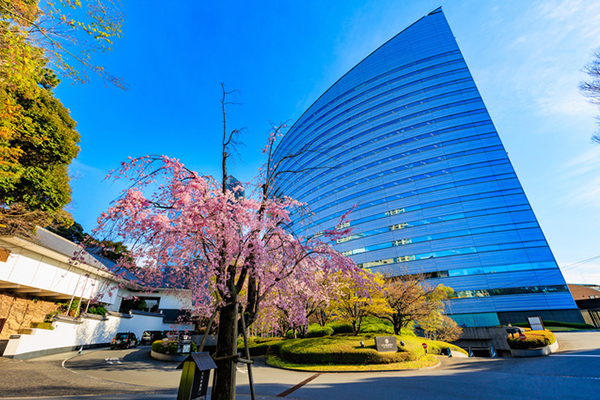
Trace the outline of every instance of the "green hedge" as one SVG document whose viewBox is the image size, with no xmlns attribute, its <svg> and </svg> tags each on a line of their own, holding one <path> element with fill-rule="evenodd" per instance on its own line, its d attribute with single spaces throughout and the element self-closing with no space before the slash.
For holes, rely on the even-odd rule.
<svg viewBox="0 0 600 400">
<path fill-rule="evenodd" d="M 325 326 L 330 326 L 333 330 L 333 334 L 336 335 L 338 334 L 353 333 L 352 325 L 347 323 L 335 322 L 337 323 L 330 323 Z"/>
<path fill-rule="evenodd" d="M 174 355 L 179 354 L 177 353 L 178 341 L 176 340 L 166 341 L 160 340 L 156 340 L 158 341 L 153 342 L 151 347 L 152 351 L 163 354 Z M 191 352 L 196 352 L 197 348 L 196 344 L 192 342 L 191 345 Z"/>
<path fill-rule="evenodd" d="M 263 356 L 269 354 L 279 354 L 279 346 L 284 343 L 284 340 L 279 338 L 275 339 L 271 338 L 249 338 L 249 347 L 250 353 L 252 357 Z M 238 341 L 238 351 L 243 352 L 245 351 L 243 341 Z"/>
<path fill-rule="evenodd" d="M 97 315 L 105 316 L 107 312 L 107 310 L 105 307 L 101 306 L 95 306 L 97 307 L 92 307 L 87 310 L 87 313 Z"/>
<path fill-rule="evenodd" d="M 589 324 L 583 323 L 575 323 L 565 322 L 550 320 L 543 320 L 543 324 L 546 326 L 557 327 L 566 327 L 580 329 L 596 329 L 595 326 Z M 520 323 L 514 323 L 511 325 L 515 326 L 528 328 L 530 325 L 526 322 L 522 322 Z"/>
<path fill-rule="evenodd" d="M 366 317 L 363 322 L 360 331 L 361 334 L 373 334 L 371 333 L 382 334 L 393 335 L 394 333 L 393 325 L 388 321 L 381 319 L 373 317 Z"/>
<path fill-rule="evenodd" d="M 311 325 L 306 335 L 307 338 L 320 337 L 327 336 L 331 336 L 335 333 L 334 332 L 333 328 L 329 326 L 322 327 L 319 325 Z"/>
<path fill-rule="evenodd" d="M 359 344 L 359 340 L 351 339 L 325 337 L 323 338 L 314 338 L 308 339 L 287 341 L 273 349 L 273 354 L 277 354 L 285 361 L 302 364 L 316 364 L 320 365 L 335 364 L 381 364 L 402 362 L 415 360 L 416 358 L 412 352 L 388 352 L 380 353 L 372 346 L 362 348 Z"/>
</svg>

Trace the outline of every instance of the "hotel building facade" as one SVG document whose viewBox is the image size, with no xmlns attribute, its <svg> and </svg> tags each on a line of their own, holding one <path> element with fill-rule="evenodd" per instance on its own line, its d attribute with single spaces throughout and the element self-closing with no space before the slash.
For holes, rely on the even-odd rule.
<svg viewBox="0 0 600 400">
<path fill-rule="evenodd" d="M 281 160 L 281 169 L 293 171 L 280 176 L 276 182 L 277 192 L 308 204 L 312 214 L 293 214 L 294 231 L 303 235 L 317 234 L 338 224 L 340 216 L 355 207 L 350 216 L 351 235 L 338 240 L 337 249 L 350 257 L 362 268 L 395 275 L 423 273 L 432 285 L 440 283 L 455 289 L 446 312 L 462 326 L 487 326 L 525 321 L 527 316 L 538 315 L 545 319 L 579 322 L 583 321 L 502 144 L 454 37 L 440 8 L 417 21 L 376 50 L 336 82 L 303 114 L 283 137 L 275 152 L 275 160 Z"/>
</svg>

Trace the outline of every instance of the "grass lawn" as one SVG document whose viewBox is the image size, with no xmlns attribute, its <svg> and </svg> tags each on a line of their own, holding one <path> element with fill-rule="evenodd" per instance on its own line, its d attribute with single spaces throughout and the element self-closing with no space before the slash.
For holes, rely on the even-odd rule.
<svg viewBox="0 0 600 400">
<path fill-rule="evenodd" d="M 408 361 L 396 363 L 382 364 L 370 364 L 348 365 L 325 365 L 303 364 L 298 364 L 284 361 L 276 355 L 269 355 L 267 363 L 270 365 L 281 368 L 304 371 L 331 372 L 349 372 L 372 371 L 387 371 L 411 369 L 416 369 L 436 366 L 438 363 L 437 357 L 431 355 L 424 356 L 414 361 Z"/>
</svg>

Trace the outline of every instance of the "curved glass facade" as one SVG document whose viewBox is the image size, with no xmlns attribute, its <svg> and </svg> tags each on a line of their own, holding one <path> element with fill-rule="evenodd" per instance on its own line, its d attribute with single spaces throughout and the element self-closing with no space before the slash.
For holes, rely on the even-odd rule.
<svg viewBox="0 0 600 400">
<path fill-rule="evenodd" d="M 310 107 L 284 136 L 275 153 L 275 159 L 281 160 L 281 170 L 291 171 L 280 176 L 276 184 L 277 192 L 308 203 L 313 214 L 294 214 L 294 231 L 307 235 L 334 228 L 342 214 L 355 207 L 350 217 L 351 234 L 338 240 L 337 248 L 364 268 L 401 275 L 423 273 L 435 284 L 442 283 L 453 288 L 455 292 L 448 311 L 458 322 L 473 326 L 522 321 L 520 313 L 534 313 L 548 319 L 581 321 L 581 317 L 514 171 L 443 13 L 438 9 L 419 20 L 379 48 L 339 80 Z"/>
</svg>

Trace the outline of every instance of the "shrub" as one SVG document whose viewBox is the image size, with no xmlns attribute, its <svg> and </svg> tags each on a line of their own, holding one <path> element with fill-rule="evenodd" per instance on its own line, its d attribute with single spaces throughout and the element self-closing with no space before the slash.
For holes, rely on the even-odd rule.
<svg viewBox="0 0 600 400">
<path fill-rule="evenodd" d="M 511 349 L 527 349 L 538 348 L 547 346 L 556 342 L 556 338 L 552 332 L 548 331 L 534 331 L 528 330 L 524 332 L 526 337 L 524 341 L 518 337 L 512 338 L 514 337 L 509 336 L 507 340 Z"/>
<path fill-rule="evenodd" d="M 54 328 L 51 322 L 31 322 L 30 325 L 31 328 L 44 329 L 49 330 L 53 330 Z"/>
<path fill-rule="evenodd" d="M 286 330 L 285 337 L 287 339 L 294 339 L 294 330 L 290 329 L 287 332 Z"/>
<path fill-rule="evenodd" d="M 332 336 L 334 333 L 334 329 L 329 326 L 322 327 L 318 325 L 315 325 L 310 327 L 306 335 L 307 338 L 319 337 L 328 336 Z"/>
<path fill-rule="evenodd" d="M 106 308 L 102 306 L 95 306 L 97 307 L 92 307 L 88 309 L 87 313 L 92 314 L 104 316 L 107 312 Z"/>
<path fill-rule="evenodd" d="M 336 335 L 338 334 L 353 333 L 352 325 L 345 323 L 338 322 L 329 324 L 325 325 L 328 326 L 333 329 L 333 334 Z"/>
<path fill-rule="evenodd" d="M 369 317 L 364 319 L 361 327 L 360 334 L 366 334 L 381 333 L 386 334 L 393 335 L 394 333 L 393 325 L 388 321 L 373 317 Z"/>
<path fill-rule="evenodd" d="M 575 323 L 565 322 L 550 320 L 543 320 L 543 324 L 546 326 L 559 327 L 566 327 L 580 329 L 597 329 L 592 325 L 584 323 Z M 514 323 L 511 325 L 515 326 L 527 328 L 529 327 L 529 323 L 525 322 L 518 323 Z"/>
<path fill-rule="evenodd" d="M 279 346 L 285 342 L 279 338 L 275 339 L 271 338 L 249 338 L 249 348 L 251 356 L 263 356 L 269 354 L 278 354 Z M 244 352 L 244 348 L 243 339 L 238 342 L 238 351 Z"/>
<path fill-rule="evenodd" d="M 172 355 L 177 355 L 178 345 L 178 341 L 176 340 L 165 341 L 161 340 L 156 340 L 158 341 L 153 342 L 151 347 L 152 351 L 163 354 Z M 191 352 L 196 352 L 197 348 L 196 344 L 192 342 L 191 345 Z"/>
<path fill-rule="evenodd" d="M 53 312 L 45 315 L 44 320 L 44 322 L 49 322 L 49 323 L 53 322 L 55 316 L 61 313 L 59 312 L 61 311 L 57 310 Z"/>
</svg>

